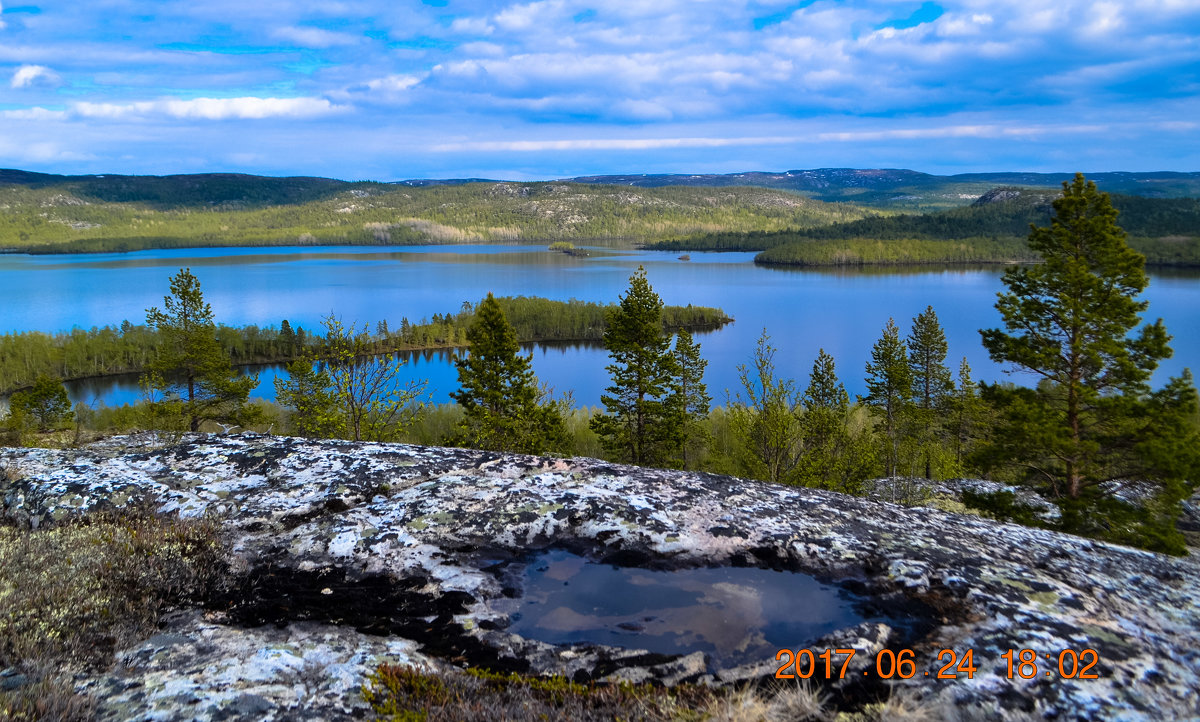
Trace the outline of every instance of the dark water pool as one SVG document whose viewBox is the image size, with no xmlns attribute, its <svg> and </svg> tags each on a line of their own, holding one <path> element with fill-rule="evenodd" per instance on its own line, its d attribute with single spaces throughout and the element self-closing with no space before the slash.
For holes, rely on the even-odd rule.
<svg viewBox="0 0 1200 722">
<path fill-rule="evenodd" d="M 533 558 L 524 569 L 519 610 L 513 613 L 508 631 L 533 639 L 555 644 L 584 642 L 643 649 L 664 654 L 706 653 L 715 668 L 775 659 L 777 649 L 801 647 L 830 632 L 869 620 L 887 621 L 866 612 L 866 599 L 803 574 L 760 569 L 727 567 L 656 571 L 594 563 L 567 551 L 553 550 Z"/>
</svg>

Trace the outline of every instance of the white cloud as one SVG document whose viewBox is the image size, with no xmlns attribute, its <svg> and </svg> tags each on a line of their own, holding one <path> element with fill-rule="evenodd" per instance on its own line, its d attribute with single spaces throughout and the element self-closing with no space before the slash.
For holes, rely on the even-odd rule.
<svg viewBox="0 0 1200 722">
<path fill-rule="evenodd" d="M 311 27 L 288 26 L 276 29 L 271 35 L 275 38 L 290 42 L 304 47 L 322 49 L 338 46 L 348 46 L 358 44 L 362 39 L 357 36 Z"/>
<path fill-rule="evenodd" d="M 465 17 L 455 19 L 449 27 L 452 32 L 471 35 L 490 35 L 494 30 L 493 26 L 484 18 Z"/>
<path fill-rule="evenodd" d="M 154 116 L 164 116 L 181 119 L 220 120 L 233 119 L 259 119 L 275 117 L 305 118 L 324 115 L 345 110 L 345 106 L 337 106 L 322 98 L 272 98 L 242 97 L 238 98 L 199 98 L 188 100 L 164 99 L 123 104 L 82 102 L 74 104 L 70 110 L 73 115 L 86 118 L 119 119 Z"/>
<path fill-rule="evenodd" d="M 64 119 L 68 113 L 61 111 L 52 110 L 41 107 L 30 107 L 32 108 L 14 109 L 0 111 L 0 118 L 15 120 L 50 121 L 55 121 Z"/>
<path fill-rule="evenodd" d="M 643 150 L 677 148 L 701 148 L 789 144 L 803 140 L 795 137 L 749 137 L 745 138 L 657 138 L 635 139 L 581 139 L 559 140 L 462 142 L 436 144 L 430 149 L 437 152 L 482 151 L 538 152 L 549 151 L 607 150 Z"/>
<path fill-rule="evenodd" d="M 44 66 L 38 65 L 22 65 L 14 73 L 10 82 L 10 87 L 16 89 L 34 86 L 55 86 L 61 83 L 61 79 L 57 73 Z"/>
</svg>

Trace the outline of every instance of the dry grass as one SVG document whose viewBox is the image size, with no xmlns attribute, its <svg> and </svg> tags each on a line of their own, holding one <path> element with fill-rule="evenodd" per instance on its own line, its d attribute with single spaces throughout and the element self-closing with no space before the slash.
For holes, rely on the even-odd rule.
<svg viewBox="0 0 1200 722">
<path fill-rule="evenodd" d="M 700 711 L 710 706 L 721 693 L 708 688 L 686 685 L 668 689 L 649 685 L 630 685 L 579 684 L 562 677 L 541 677 L 494 673 L 478 669 L 440 674 L 414 667 L 384 664 L 364 684 L 363 695 L 379 719 L 394 722 L 473 722 L 555 720 L 598 722 L 613 720 L 655 722 L 673 720 L 700 722 L 704 717 Z"/>
</svg>

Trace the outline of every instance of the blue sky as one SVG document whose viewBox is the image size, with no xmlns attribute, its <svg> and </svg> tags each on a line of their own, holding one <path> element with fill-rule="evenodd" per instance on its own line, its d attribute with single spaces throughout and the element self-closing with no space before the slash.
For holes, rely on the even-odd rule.
<svg viewBox="0 0 1200 722">
<path fill-rule="evenodd" d="M 337 0 L 284 2 L 280 0 L 0 0 L 0 166 L 69 173 L 163 173 L 228 171 L 387 180 L 424 177 L 546 178 L 620 172 L 724 172 L 824 167 L 904 167 L 942 173 L 990 170 L 1087 171 L 1200 170 L 1200 0 L 1081 1 L 669 0 L 482 2 L 471 0 Z"/>
</svg>

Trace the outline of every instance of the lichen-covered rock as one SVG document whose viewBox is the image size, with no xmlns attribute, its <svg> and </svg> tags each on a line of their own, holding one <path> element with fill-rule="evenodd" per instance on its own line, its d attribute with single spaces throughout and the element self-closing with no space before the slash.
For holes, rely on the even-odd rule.
<svg viewBox="0 0 1200 722">
<path fill-rule="evenodd" d="M 79 451 L 0 449 L 0 463 L 15 463 L 23 474 L 0 489 L 6 514 L 34 526 L 98 508 L 144 503 L 187 516 L 219 514 L 230 537 L 234 568 L 242 575 L 215 620 L 194 620 L 170 636 L 123 653 L 113 673 L 89 681 L 113 718 L 169 719 L 172 703 L 207 710 L 199 719 L 255 719 L 281 715 L 306 694 L 324 695 L 328 709 L 350 715 L 360 704 L 344 680 L 359 674 L 392 643 L 399 657 L 418 653 L 454 663 L 483 663 L 522 671 L 563 673 L 576 678 L 736 682 L 774 673 L 775 659 L 749 669 L 708 669 L 698 659 L 592 646 L 557 647 L 509 635 L 505 602 L 513 593 L 488 567 L 555 544 L 612 563 L 663 568 L 704 565 L 751 565 L 803 571 L 831 580 L 847 580 L 882 606 L 918 605 L 932 622 L 910 639 L 884 625 L 846 630 L 836 642 L 856 648 L 870 680 L 878 649 L 913 649 L 916 674 L 901 683 L 943 703 L 974 709 L 1022 710 L 1047 719 L 1159 719 L 1200 716 L 1200 566 L 1196 562 L 978 518 L 712 475 L 634 468 L 585 459 L 548 459 L 466 450 L 244 436 L 189 436 L 176 446 L 121 448 L 119 440 Z M 261 674 L 211 640 L 238 638 L 249 649 L 256 634 L 275 635 L 258 646 L 284 649 Z M 1097 679 L 1065 679 L 1056 672 L 1059 651 L 1095 649 Z M 974 678 L 937 679 L 942 649 L 973 653 Z M 1029 679 L 1007 672 L 1006 651 L 1036 651 L 1039 671 Z M 294 666 L 319 670 L 313 692 L 284 680 Z M 863 692 L 858 681 L 840 683 L 843 696 Z M 290 622 L 284 631 L 253 625 Z M 340 645 L 345 653 L 314 651 Z"/>
</svg>

